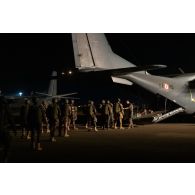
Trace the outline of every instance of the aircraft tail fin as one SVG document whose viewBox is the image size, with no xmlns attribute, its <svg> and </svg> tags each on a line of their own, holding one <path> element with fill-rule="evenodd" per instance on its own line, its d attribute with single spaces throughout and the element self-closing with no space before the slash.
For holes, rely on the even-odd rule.
<svg viewBox="0 0 195 195">
<path fill-rule="evenodd" d="M 56 76 L 57 78 L 57 72 L 55 71 L 53 71 L 51 77 L 52 75 L 52 80 L 51 78 L 48 90 L 48 94 L 49 96 L 53 96 L 57 95 L 57 81 Z"/>
<path fill-rule="evenodd" d="M 72 34 L 72 39 L 74 52 L 75 62 L 76 68 L 80 69 L 82 71 L 93 71 L 100 70 L 113 69 L 124 68 L 135 67 L 135 65 L 122 58 L 113 52 L 104 34 L 86 33 L 78 33 L 76 34 Z"/>
</svg>

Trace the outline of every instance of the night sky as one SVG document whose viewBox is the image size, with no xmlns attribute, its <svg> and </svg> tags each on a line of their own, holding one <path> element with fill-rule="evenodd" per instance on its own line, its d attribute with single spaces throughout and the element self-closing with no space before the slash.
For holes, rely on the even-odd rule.
<svg viewBox="0 0 195 195">
<path fill-rule="evenodd" d="M 0 34 L 0 62 L 1 66 L 0 77 L 0 89 L 6 94 L 15 94 L 20 90 L 24 91 L 27 95 L 32 91 L 47 91 L 49 79 L 52 70 L 62 71 L 65 68 L 74 67 L 74 58 L 72 45 L 71 34 Z M 154 64 L 165 64 L 169 68 L 156 71 L 149 71 L 152 73 L 165 75 L 179 73 L 178 68 L 181 67 L 186 72 L 195 72 L 195 34 L 106 34 L 109 42 L 114 52 L 126 59 L 139 66 Z M 107 98 L 111 99 L 115 97 L 120 97 L 124 99 L 129 97 L 133 101 L 137 103 L 142 103 L 146 100 L 153 101 L 156 97 L 149 92 L 135 85 L 132 87 L 112 83 L 109 77 L 104 75 L 91 78 L 89 77 L 81 80 L 75 77 L 59 81 L 59 93 L 66 93 L 76 91 L 80 92 L 78 96 L 82 99 L 86 100 L 90 98 L 99 100 L 102 98 Z"/>
</svg>

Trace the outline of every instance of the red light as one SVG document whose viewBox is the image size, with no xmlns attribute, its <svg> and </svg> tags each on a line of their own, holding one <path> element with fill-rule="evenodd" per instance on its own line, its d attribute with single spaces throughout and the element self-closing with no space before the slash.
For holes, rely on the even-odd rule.
<svg viewBox="0 0 195 195">
<path fill-rule="evenodd" d="M 166 82 L 165 84 L 164 82 L 163 87 L 165 90 L 169 90 L 169 86 Z"/>
</svg>

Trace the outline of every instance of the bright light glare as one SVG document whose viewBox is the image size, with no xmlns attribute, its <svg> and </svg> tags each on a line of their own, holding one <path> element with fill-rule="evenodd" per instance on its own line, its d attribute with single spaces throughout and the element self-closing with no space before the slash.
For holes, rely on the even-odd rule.
<svg viewBox="0 0 195 195">
<path fill-rule="evenodd" d="M 21 96 L 24 94 L 21 92 L 18 93 L 20 97 Z"/>
<path fill-rule="evenodd" d="M 72 71 L 71 70 L 67 73 L 72 74 Z"/>
</svg>

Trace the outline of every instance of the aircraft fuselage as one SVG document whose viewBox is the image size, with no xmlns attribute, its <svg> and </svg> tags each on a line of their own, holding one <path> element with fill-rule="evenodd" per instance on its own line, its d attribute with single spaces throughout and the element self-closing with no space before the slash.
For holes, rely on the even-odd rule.
<svg viewBox="0 0 195 195">
<path fill-rule="evenodd" d="M 191 80 L 195 79 L 195 74 L 188 74 L 177 77 L 172 78 L 147 74 L 136 72 L 137 73 L 132 73 L 120 76 L 120 77 L 131 81 L 156 94 L 159 94 L 174 102 L 184 108 L 186 113 L 190 114 L 195 113 L 195 90 L 189 88 L 188 82 Z"/>
</svg>

